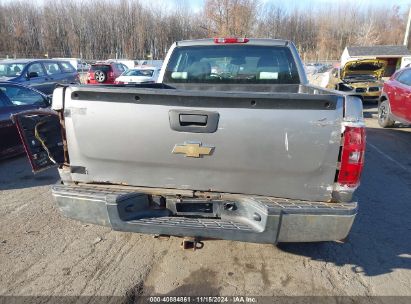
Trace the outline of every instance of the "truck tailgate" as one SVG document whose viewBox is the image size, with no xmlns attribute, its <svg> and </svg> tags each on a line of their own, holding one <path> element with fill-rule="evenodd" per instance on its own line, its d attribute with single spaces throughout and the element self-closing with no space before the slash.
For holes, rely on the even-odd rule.
<svg viewBox="0 0 411 304">
<path fill-rule="evenodd" d="M 68 87 L 65 92 L 65 123 L 72 176 L 73 180 L 83 182 L 104 182 L 143 186 L 264 195 L 309 200 L 330 200 L 336 172 L 341 138 L 341 122 L 343 115 L 343 98 L 335 95 L 275 93 L 203 92 L 125 88 L 102 88 Z"/>
</svg>

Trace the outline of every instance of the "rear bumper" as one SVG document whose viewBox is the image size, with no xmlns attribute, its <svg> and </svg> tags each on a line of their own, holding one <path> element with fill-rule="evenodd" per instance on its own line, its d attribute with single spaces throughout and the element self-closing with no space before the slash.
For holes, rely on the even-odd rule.
<svg viewBox="0 0 411 304">
<path fill-rule="evenodd" d="M 183 198 L 167 197 L 167 206 L 160 208 L 154 205 L 146 194 L 119 190 L 109 187 L 105 188 L 89 186 L 74 186 L 56 185 L 51 188 L 58 207 L 65 217 L 81 221 L 110 227 L 114 230 L 152 234 L 233 240 L 258 243 L 297 242 L 307 242 L 341 240 L 348 235 L 357 212 L 357 203 L 333 203 L 298 201 L 273 198 L 232 195 L 215 200 L 206 200 L 212 206 L 210 217 L 199 217 L 189 213 L 185 214 L 178 211 L 180 206 L 187 204 L 196 204 L 197 200 L 193 198 Z"/>
</svg>

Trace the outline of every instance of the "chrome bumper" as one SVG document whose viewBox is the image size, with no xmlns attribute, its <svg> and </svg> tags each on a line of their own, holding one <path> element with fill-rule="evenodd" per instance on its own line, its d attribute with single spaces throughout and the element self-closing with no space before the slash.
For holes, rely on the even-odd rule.
<svg viewBox="0 0 411 304">
<path fill-rule="evenodd" d="M 267 197 L 261 197 L 237 195 L 228 195 L 219 199 L 202 200 L 194 198 L 186 198 L 166 197 L 166 205 L 160 207 L 155 205 L 147 194 L 127 191 L 108 187 L 55 185 L 51 188 L 58 207 L 64 216 L 85 222 L 112 227 L 113 230 L 153 234 L 232 240 L 259 243 L 331 241 L 344 239 L 348 235 L 357 212 L 357 203 L 332 203 L 299 201 Z M 207 211 L 199 213 L 196 208 L 199 203 L 203 206 L 210 206 Z"/>
</svg>

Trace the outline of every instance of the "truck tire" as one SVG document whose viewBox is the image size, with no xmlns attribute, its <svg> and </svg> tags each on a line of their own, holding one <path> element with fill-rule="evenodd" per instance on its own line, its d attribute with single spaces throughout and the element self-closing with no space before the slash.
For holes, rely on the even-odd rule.
<svg viewBox="0 0 411 304">
<path fill-rule="evenodd" d="M 98 70 L 96 72 L 95 70 L 94 76 L 95 80 L 100 83 L 103 83 L 107 78 L 106 73 L 104 71 Z"/>
<path fill-rule="evenodd" d="M 395 121 L 390 118 L 390 113 L 391 113 L 389 104 L 388 100 L 384 100 L 380 102 L 378 109 L 378 122 L 380 126 L 384 128 L 393 127 L 395 123 Z"/>
</svg>

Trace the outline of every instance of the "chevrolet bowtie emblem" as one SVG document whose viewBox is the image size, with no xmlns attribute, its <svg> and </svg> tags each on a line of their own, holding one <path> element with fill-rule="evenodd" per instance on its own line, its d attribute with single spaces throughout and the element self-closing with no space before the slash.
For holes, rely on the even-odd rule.
<svg viewBox="0 0 411 304">
<path fill-rule="evenodd" d="M 186 142 L 183 144 L 176 144 L 173 149 L 172 153 L 177 154 L 185 154 L 186 157 L 190 157 L 199 158 L 203 156 L 204 155 L 210 155 L 215 147 L 204 146 L 203 147 L 201 143 L 192 143 Z"/>
</svg>

